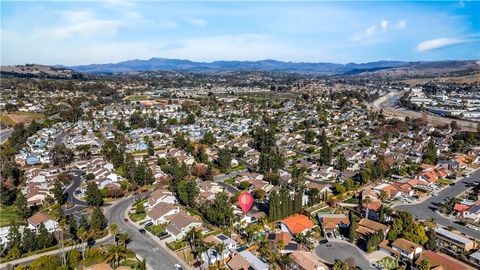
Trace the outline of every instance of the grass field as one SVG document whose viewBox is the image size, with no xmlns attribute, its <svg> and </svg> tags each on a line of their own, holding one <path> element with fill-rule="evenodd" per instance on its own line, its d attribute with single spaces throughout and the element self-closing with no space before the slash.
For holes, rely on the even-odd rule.
<svg viewBox="0 0 480 270">
<path fill-rule="evenodd" d="M 23 223 L 22 219 L 21 218 L 18 214 L 14 205 L 10 206 L 4 206 L 0 207 L 0 227 L 7 226 L 14 222 L 19 223 L 17 224 Z"/>
<path fill-rule="evenodd" d="M 12 126 L 18 123 L 23 123 L 30 122 L 33 120 L 39 120 L 44 118 L 45 117 L 43 114 L 28 112 L 21 111 L 17 111 L 17 112 L 6 114 L 0 116 L 0 122 L 1 122 L 6 125 L 11 126 Z"/>
<path fill-rule="evenodd" d="M 5 115 L 0 115 L 0 123 L 4 125 L 10 126 L 14 126 L 15 124 L 15 123 L 9 116 Z"/>
<path fill-rule="evenodd" d="M 150 97 L 145 95 L 135 95 L 133 96 L 129 96 L 124 98 L 124 100 L 135 101 L 141 101 L 150 99 Z"/>
</svg>

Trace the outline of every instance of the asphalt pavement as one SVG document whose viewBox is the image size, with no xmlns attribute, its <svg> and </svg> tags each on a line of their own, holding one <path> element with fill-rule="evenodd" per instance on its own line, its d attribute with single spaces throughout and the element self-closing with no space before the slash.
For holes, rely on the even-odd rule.
<svg viewBox="0 0 480 270">
<path fill-rule="evenodd" d="M 10 137 L 13 132 L 13 128 L 9 128 L 9 129 L 0 130 L 0 144 L 2 144 Z"/>
<path fill-rule="evenodd" d="M 320 244 L 315 248 L 315 252 L 317 256 L 326 262 L 332 264 L 338 259 L 345 261 L 354 261 L 356 266 L 364 270 L 375 269 L 374 267 L 370 265 L 368 258 L 365 256 L 364 252 L 360 250 L 357 246 L 347 242 L 338 240 L 329 240 L 328 244 Z"/>
<path fill-rule="evenodd" d="M 436 204 L 442 203 L 449 199 L 457 196 L 463 193 L 470 188 L 470 187 L 465 184 L 472 184 L 480 180 L 480 170 L 477 170 L 468 177 L 466 177 L 456 182 L 455 185 L 449 187 L 438 193 L 438 195 L 434 197 L 433 196 L 418 204 L 410 204 L 394 206 L 394 209 L 409 212 L 418 219 L 423 220 L 427 220 L 432 218 L 436 220 L 436 223 L 446 227 L 451 226 L 463 233 L 480 241 L 480 232 L 455 223 L 451 220 L 439 214 L 435 209 L 437 208 Z"/>
<path fill-rule="evenodd" d="M 75 170 L 71 171 L 73 177 L 72 178 L 72 184 L 68 187 L 66 189 L 64 193 L 68 194 L 67 195 L 67 201 L 73 204 L 74 204 L 74 206 L 65 210 L 65 214 L 70 215 L 68 214 L 73 214 L 77 213 L 84 208 L 88 206 L 87 202 L 80 200 L 79 199 L 75 197 L 75 191 L 79 188 L 83 181 L 82 176 L 82 172 L 79 170 Z"/>
<path fill-rule="evenodd" d="M 160 269 L 173 269 L 173 265 L 182 263 L 177 257 L 172 255 L 165 247 L 161 246 L 156 242 L 147 234 L 141 234 L 135 226 L 130 222 L 125 222 L 126 214 L 125 214 L 130 206 L 134 203 L 134 198 L 129 198 L 127 199 L 123 199 L 108 209 L 106 214 L 109 224 L 117 223 L 121 232 L 126 232 L 130 235 L 131 242 L 126 246 L 140 256 L 146 259 L 147 263 L 155 270 Z"/>
</svg>

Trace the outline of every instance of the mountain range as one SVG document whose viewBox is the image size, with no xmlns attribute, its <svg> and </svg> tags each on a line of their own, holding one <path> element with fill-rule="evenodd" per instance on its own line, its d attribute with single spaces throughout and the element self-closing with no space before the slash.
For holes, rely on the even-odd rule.
<svg viewBox="0 0 480 270">
<path fill-rule="evenodd" d="M 479 66 L 475 61 L 445 61 L 423 62 L 389 61 L 381 61 L 357 64 L 353 63 L 344 64 L 328 63 L 285 62 L 274 60 L 246 61 L 230 61 L 196 62 L 187 60 L 160 58 L 153 58 L 146 60 L 131 60 L 115 63 L 72 66 L 66 67 L 78 72 L 91 73 L 115 73 L 145 71 L 156 71 L 160 70 L 169 71 L 204 72 L 223 72 L 244 70 L 255 71 L 271 71 L 284 72 L 307 73 L 323 75 L 334 75 L 338 74 L 353 75 L 368 72 L 375 72 L 393 69 L 439 69 L 449 68 L 460 69 Z"/>
</svg>

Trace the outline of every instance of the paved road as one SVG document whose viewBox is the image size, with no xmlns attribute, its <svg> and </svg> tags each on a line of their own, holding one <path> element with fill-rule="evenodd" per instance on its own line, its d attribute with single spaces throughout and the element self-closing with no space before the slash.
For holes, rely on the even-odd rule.
<svg viewBox="0 0 480 270">
<path fill-rule="evenodd" d="M 375 269 L 375 268 L 371 266 L 363 251 L 362 252 L 359 248 L 352 244 L 344 241 L 336 240 L 329 240 L 329 244 L 319 244 L 315 249 L 316 255 L 323 260 L 328 263 L 333 264 L 336 258 L 344 261 L 353 259 L 356 265 L 357 266 L 364 270 Z"/>
<path fill-rule="evenodd" d="M 0 143 L 2 144 L 10 137 L 13 132 L 13 128 L 9 128 L 11 129 L 5 129 L 0 131 Z"/>
<path fill-rule="evenodd" d="M 480 170 L 477 170 L 468 177 L 466 177 L 456 182 L 455 186 L 451 186 L 438 193 L 438 196 L 429 198 L 421 203 L 417 204 L 409 205 L 402 205 L 394 206 L 394 209 L 403 211 L 407 211 L 411 213 L 417 218 L 421 220 L 425 220 L 429 219 L 434 218 L 438 224 L 445 226 L 452 226 L 461 232 L 473 238 L 480 239 L 480 232 L 458 224 L 454 223 L 449 219 L 444 217 L 438 213 L 434 209 L 436 208 L 435 204 L 444 202 L 445 199 L 450 198 L 456 197 L 464 192 L 470 188 L 465 185 L 467 183 L 471 184 L 476 181 L 480 181 Z"/>
<path fill-rule="evenodd" d="M 233 194 L 240 191 L 236 188 L 236 187 L 224 182 L 226 179 L 231 178 L 235 178 L 236 176 L 244 174 L 247 171 L 245 170 L 240 170 L 242 171 L 238 171 L 227 174 L 223 174 L 214 176 L 213 181 L 218 183 L 218 184 L 229 192 Z"/>
<path fill-rule="evenodd" d="M 110 224 L 115 223 L 119 225 L 120 231 L 124 232 L 128 232 L 132 241 L 126 246 L 142 257 L 146 259 L 147 263 L 154 269 L 173 269 L 173 264 L 181 264 L 178 258 L 172 255 L 165 247 L 161 246 L 147 234 L 141 234 L 135 226 L 129 222 L 127 224 L 124 220 L 126 211 L 134 202 L 133 198 L 119 200 L 119 202 L 108 209 L 106 215 Z"/>
<path fill-rule="evenodd" d="M 386 116 L 387 115 L 391 115 L 401 117 L 419 118 L 423 116 L 424 112 L 413 111 L 405 108 L 400 107 L 396 107 L 398 99 L 403 95 L 405 91 L 395 91 L 397 92 L 392 92 L 380 98 L 373 102 L 371 108 L 378 110 L 383 109 Z M 477 124 L 476 122 L 439 116 L 431 113 L 427 113 L 429 123 L 431 124 L 435 123 L 450 124 L 454 119 L 460 128 L 465 131 L 476 131 Z"/>
<path fill-rule="evenodd" d="M 34 255 L 28 257 L 15 260 L 0 264 L 0 268 L 1 270 L 6 269 L 12 269 L 12 267 L 20 264 L 24 265 L 28 265 L 36 259 L 42 256 L 48 255 L 52 255 L 61 254 L 61 249 L 55 249 L 57 250 L 53 250 L 46 252 Z M 109 235 L 106 236 L 96 241 L 95 245 L 101 245 L 111 243 L 115 243 L 113 242 L 113 238 Z M 70 250 L 75 249 L 81 251 L 82 247 L 82 243 L 77 245 L 65 247 L 65 249 L 66 255 Z M 88 243 L 84 243 L 85 246 Z"/>
<path fill-rule="evenodd" d="M 67 214 L 73 214 L 78 212 L 82 209 L 88 206 L 88 204 L 84 201 L 77 199 L 74 194 L 77 189 L 79 188 L 83 181 L 81 175 L 82 175 L 82 171 L 78 170 L 73 170 L 75 171 L 71 171 L 73 175 L 72 181 L 73 181 L 71 185 L 65 190 L 65 193 L 67 193 L 67 201 L 75 205 L 73 207 L 65 210 L 66 215 Z"/>
</svg>

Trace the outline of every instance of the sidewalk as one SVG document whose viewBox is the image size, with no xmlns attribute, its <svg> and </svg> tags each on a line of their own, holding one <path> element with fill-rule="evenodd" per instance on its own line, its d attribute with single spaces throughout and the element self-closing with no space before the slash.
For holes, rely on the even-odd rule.
<svg viewBox="0 0 480 270">
<path fill-rule="evenodd" d="M 37 254 L 23 258 L 18 259 L 10 261 L 0 264 L 0 269 L 9 269 L 10 267 L 24 263 L 28 263 L 40 257 L 47 255 L 52 255 L 57 254 L 62 251 L 60 250 L 62 249 L 57 249 L 53 250 Z M 67 252 L 73 249 L 79 249 L 88 244 L 87 242 L 86 242 L 82 244 L 78 244 L 71 246 L 65 247 L 65 251 Z M 109 233 L 101 239 L 97 239 L 95 243 L 99 243 L 107 240 L 111 237 Z"/>
</svg>

